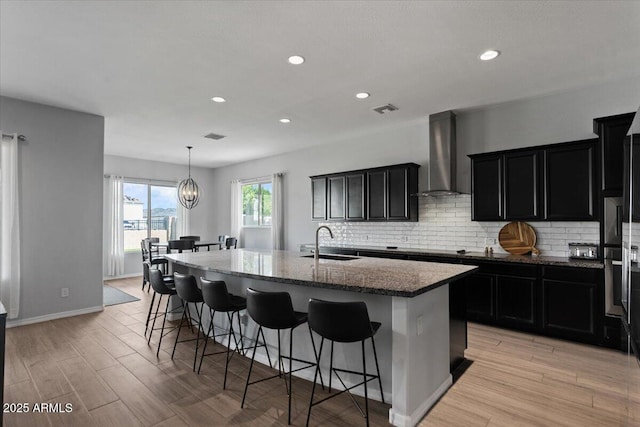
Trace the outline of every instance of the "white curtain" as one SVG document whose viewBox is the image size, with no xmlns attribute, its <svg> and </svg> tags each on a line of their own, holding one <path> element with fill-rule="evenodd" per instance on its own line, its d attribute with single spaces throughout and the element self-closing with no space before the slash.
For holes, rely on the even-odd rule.
<svg viewBox="0 0 640 427">
<path fill-rule="evenodd" d="M 284 250 L 284 236 L 283 187 L 283 173 L 274 173 L 272 179 L 272 226 L 271 230 L 272 234 L 272 245 L 273 249 L 280 250 Z"/>
<path fill-rule="evenodd" d="M 191 235 L 190 228 L 190 210 L 185 208 L 178 200 L 177 203 L 177 233 L 174 239 L 178 239 L 181 236 L 186 236 Z"/>
<path fill-rule="evenodd" d="M 230 194 L 231 198 L 230 203 L 230 235 L 237 238 L 239 243 L 241 242 L 241 238 L 240 234 L 241 230 L 241 211 L 242 213 L 241 204 L 241 183 L 237 180 L 233 180 L 231 183 Z"/>
<path fill-rule="evenodd" d="M 107 274 L 110 276 L 121 276 L 124 272 L 124 240 L 123 209 L 123 177 L 119 176 L 110 176 L 108 179 L 108 228 L 107 263 Z"/>
<path fill-rule="evenodd" d="M 20 297 L 20 236 L 19 187 L 18 182 L 19 178 L 18 163 L 18 134 L 13 134 L 8 138 L 3 137 L 0 146 L 0 298 L 7 311 L 9 320 L 18 317 Z"/>
</svg>

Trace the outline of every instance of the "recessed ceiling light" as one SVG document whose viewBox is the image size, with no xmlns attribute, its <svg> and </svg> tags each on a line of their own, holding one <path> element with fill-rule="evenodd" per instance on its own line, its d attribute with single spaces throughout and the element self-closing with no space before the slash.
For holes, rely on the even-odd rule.
<svg viewBox="0 0 640 427">
<path fill-rule="evenodd" d="M 288 60 L 289 63 L 295 65 L 299 65 L 303 63 L 304 63 L 305 59 L 301 56 L 295 55 L 289 57 Z"/>
<path fill-rule="evenodd" d="M 480 55 L 480 59 L 484 61 L 486 61 L 494 59 L 500 55 L 500 52 L 496 50 L 488 50 L 486 51 Z"/>
<path fill-rule="evenodd" d="M 359 99 L 365 99 L 369 97 L 370 95 L 369 93 L 365 92 L 361 92 L 354 95 Z"/>
<path fill-rule="evenodd" d="M 214 97 L 212 97 L 211 100 L 217 103 L 222 103 L 226 102 L 226 99 L 222 97 L 216 96 Z"/>
<path fill-rule="evenodd" d="M 281 123 L 285 123 L 286 124 L 291 122 L 292 121 L 288 118 L 282 118 L 279 120 Z"/>
</svg>

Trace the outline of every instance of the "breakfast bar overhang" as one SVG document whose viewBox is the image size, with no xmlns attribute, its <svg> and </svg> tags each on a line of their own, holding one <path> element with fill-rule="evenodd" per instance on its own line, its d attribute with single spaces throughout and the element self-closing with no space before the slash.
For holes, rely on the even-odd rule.
<svg viewBox="0 0 640 427">
<path fill-rule="evenodd" d="M 332 301 L 366 301 L 371 320 L 383 323 L 375 338 L 385 399 L 390 404 L 389 423 L 398 426 L 414 426 L 453 383 L 449 368 L 449 283 L 473 273 L 478 267 L 464 265 L 359 257 L 338 257 L 316 260 L 299 252 L 239 249 L 239 250 L 169 254 L 165 256 L 173 266 L 173 270 L 215 280 L 225 280 L 231 293 L 244 295 L 248 287 L 261 290 L 289 292 L 295 309 L 306 312 L 309 297 Z M 362 370 L 358 346 L 336 345 L 333 365 L 355 370 Z M 296 335 L 294 351 L 296 357 L 313 360 L 314 356 L 308 333 Z M 369 387 L 369 398 L 380 399 L 380 391 L 376 382 L 370 382 Z M 297 371 L 300 377 L 313 380 L 313 369 Z M 254 325 L 249 320 L 245 336 L 252 337 L 255 332 Z M 321 368 L 324 375 L 328 372 L 328 360 L 322 359 Z M 359 382 L 357 378 L 347 376 L 344 380 L 347 385 Z M 373 354 L 368 354 L 366 366 L 373 366 Z M 266 364 L 266 356 L 257 355 L 256 360 Z M 267 341 L 276 342 L 275 333 L 267 336 Z M 364 394 L 357 388 L 353 391 L 358 394 Z"/>
</svg>

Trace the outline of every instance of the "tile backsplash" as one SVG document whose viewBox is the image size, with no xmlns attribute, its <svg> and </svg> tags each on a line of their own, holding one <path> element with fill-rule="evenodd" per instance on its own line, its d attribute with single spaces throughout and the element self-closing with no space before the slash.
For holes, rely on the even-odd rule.
<svg viewBox="0 0 640 427">
<path fill-rule="evenodd" d="M 471 221 L 471 195 L 458 195 L 454 196 L 422 197 L 419 200 L 419 222 L 327 222 L 322 224 L 330 227 L 335 235 L 333 240 L 325 233 L 321 233 L 320 242 L 326 245 L 336 244 L 343 245 L 394 246 L 430 250 L 452 250 L 483 251 L 486 246 L 492 246 L 495 252 L 505 252 L 498 243 L 498 234 L 501 228 L 510 221 L 494 222 L 479 222 Z M 599 244 L 599 222 L 536 222 L 529 222 L 536 232 L 537 238 L 536 247 L 540 250 L 542 255 L 551 256 L 568 257 L 568 242 L 585 242 Z"/>
</svg>

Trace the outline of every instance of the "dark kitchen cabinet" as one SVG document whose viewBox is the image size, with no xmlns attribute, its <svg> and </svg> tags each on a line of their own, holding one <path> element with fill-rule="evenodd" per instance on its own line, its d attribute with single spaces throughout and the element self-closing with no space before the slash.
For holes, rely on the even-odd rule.
<svg viewBox="0 0 640 427">
<path fill-rule="evenodd" d="M 496 322 L 503 325 L 513 327 L 517 329 L 534 330 L 537 325 L 537 315 L 536 311 L 537 303 L 537 278 L 505 276 L 498 275 L 496 278 Z"/>
<path fill-rule="evenodd" d="M 472 220 L 477 221 L 493 221 L 503 219 L 502 200 L 503 196 L 502 189 L 502 155 L 497 154 L 495 155 L 475 156 L 471 158 L 472 192 Z"/>
<path fill-rule="evenodd" d="M 624 141 L 624 153 L 625 159 L 631 159 L 626 161 L 623 168 L 625 181 L 630 183 L 630 185 L 625 185 L 623 193 L 623 206 L 627 207 L 631 206 L 632 220 L 635 223 L 640 222 L 640 173 L 637 172 L 640 171 L 640 139 L 635 139 L 632 145 L 630 137 L 626 137 Z M 628 209 L 622 209 L 623 222 L 629 222 L 628 216 L 629 212 Z M 630 167 L 634 170 L 633 174 L 630 178 Z"/>
<path fill-rule="evenodd" d="M 495 275 L 479 273 L 477 273 L 466 279 L 466 310 L 468 320 L 487 322 L 495 319 Z"/>
<path fill-rule="evenodd" d="M 419 164 L 409 163 L 364 170 L 344 172 L 319 176 L 312 176 L 313 220 L 350 221 L 418 221 L 418 199 L 415 195 L 418 191 L 418 172 Z"/>
<path fill-rule="evenodd" d="M 544 220 L 581 220 L 592 221 L 598 219 L 596 178 L 597 173 L 596 166 L 596 154 L 597 140 L 588 140 L 577 143 L 565 144 L 555 147 L 550 147 L 544 150 Z"/>
<path fill-rule="evenodd" d="M 552 267 L 545 267 L 542 280 L 542 328 L 544 333 L 548 335 L 596 344 L 601 341 L 604 324 L 603 280 L 598 276 L 602 274 L 602 270 Z"/>
<path fill-rule="evenodd" d="M 411 204 L 415 204 L 415 210 L 417 214 L 417 197 L 412 195 L 418 192 L 417 186 L 410 188 L 412 183 L 410 175 L 415 172 L 416 176 L 415 182 L 417 182 L 417 168 L 401 167 L 387 169 L 387 178 L 388 186 L 387 190 L 388 198 L 388 220 L 393 221 L 407 221 L 412 219 Z"/>
<path fill-rule="evenodd" d="M 635 113 L 628 113 L 619 115 L 598 118 L 593 120 L 593 131 L 599 136 L 601 159 L 601 188 L 605 196 L 618 196 L 622 193 L 623 187 L 623 171 L 621 167 L 623 163 L 623 141 L 632 123 Z"/>
<path fill-rule="evenodd" d="M 534 220 L 539 219 L 539 191 L 540 151 L 529 151 L 509 153 L 504 155 L 504 217 L 508 220 Z"/>
<path fill-rule="evenodd" d="M 386 220 L 387 216 L 387 175 L 386 170 L 367 171 L 367 219 L 372 221 L 379 220 Z"/>
<path fill-rule="evenodd" d="M 328 177 L 328 220 L 345 220 L 345 176 Z"/>
<path fill-rule="evenodd" d="M 346 178 L 346 220 L 353 221 L 362 221 L 366 219 L 365 202 L 365 174 L 362 173 L 347 175 Z"/>
<path fill-rule="evenodd" d="M 597 182 L 599 176 L 597 140 L 593 139 L 531 148 L 471 155 L 472 221 L 526 220 L 536 220 L 593 221 L 598 220 L 599 214 L 597 199 L 599 193 Z"/>
<path fill-rule="evenodd" d="M 327 183 L 326 177 L 311 178 L 312 194 L 312 220 L 321 221 L 327 219 L 327 214 L 326 210 L 327 206 Z"/>
</svg>

